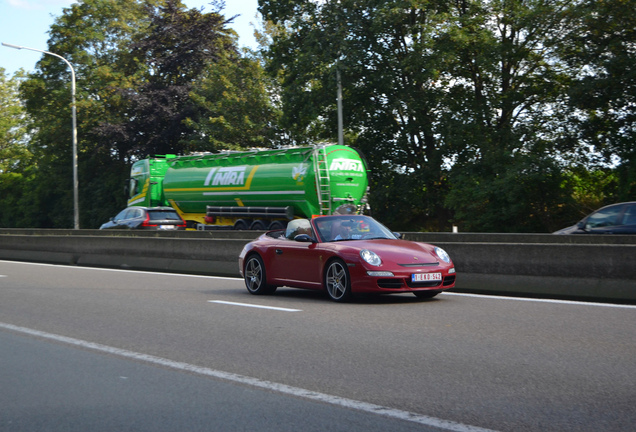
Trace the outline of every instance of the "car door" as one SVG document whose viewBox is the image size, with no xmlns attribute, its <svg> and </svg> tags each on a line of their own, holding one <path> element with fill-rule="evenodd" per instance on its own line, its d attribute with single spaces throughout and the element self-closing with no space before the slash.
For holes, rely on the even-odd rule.
<svg viewBox="0 0 636 432">
<path fill-rule="evenodd" d="M 321 276 L 322 263 L 319 255 L 320 243 L 313 243 L 290 240 L 280 242 L 276 249 L 276 257 L 281 258 L 281 264 L 286 267 L 281 274 L 285 274 L 290 281 L 306 287 L 319 289 L 322 287 Z"/>
<path fill-rule="evenodd" d="M 274 253 L 270 255 L 270 260 L 269 264 L 270 278 L 275 279 L 277 284 L 319 289 L 321 288 L 321 276 L 320 243 L 316 243 L 309 241 L 299 241 L 295 239 L 299 232 L 308 235 L 305 239 L 314 238 L 315 240 L 315 235 L 308 223 L 298 230 L 293 229 L 294 223 L 290 223 L 292 229 L 288 226 L 287 236 L 282 238 L 274 247 Z"/>
<path fill-rule="evenodd" d="M 613 229 L 613 234 L 636 234 L 636 203 L 625 204 L 622 214 L 620 225 Z"/>
</svg>

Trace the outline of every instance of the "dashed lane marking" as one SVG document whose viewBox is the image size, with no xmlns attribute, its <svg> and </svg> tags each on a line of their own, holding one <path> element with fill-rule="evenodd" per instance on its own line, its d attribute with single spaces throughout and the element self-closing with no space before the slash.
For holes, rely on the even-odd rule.
<svg viewBox="0 0 636 432">
<path fill-rule="evenodd" d="M 225 301 L 217 300 L 210 300 L 207 302 L 212 303 L 228 305 L 245 307 L 254 308 L 266 309 L 279 311 L 290 312 L 300 312 L 303 310 L 297 309 L 285 308 L 279 307 L 267 306 L 251 304 L 234 302 Z"/>
</svg>

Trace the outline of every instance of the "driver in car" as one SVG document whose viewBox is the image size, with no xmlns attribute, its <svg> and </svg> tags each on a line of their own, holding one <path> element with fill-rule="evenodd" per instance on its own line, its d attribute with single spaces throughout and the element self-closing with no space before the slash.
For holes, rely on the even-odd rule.
<svg viewBox="0 0 636 432">
<path fill-rule="evenodd" d="M 338 220 L 332 224 L 331 233 L 333 242 L 334 241 L 348 239 L 350 238 L 350 228 L 342 223 L 342 221 Z"/>
</svg>

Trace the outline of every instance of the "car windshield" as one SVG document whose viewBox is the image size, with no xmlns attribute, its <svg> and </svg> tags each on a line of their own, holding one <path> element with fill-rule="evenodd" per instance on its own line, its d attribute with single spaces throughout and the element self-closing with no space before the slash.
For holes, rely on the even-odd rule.
<svg viewBox="0 0 636 432">
<path fill-rule="evenodd" d="M 315 224 L 320 234 L 321 238 L 328 242 L 348 240 L 387 239 L 396 239 L 397 237 L 387 228 L 378 222 L 371 218 L 366 216 L 335 216 L 316 219 Z"/>
</svg>

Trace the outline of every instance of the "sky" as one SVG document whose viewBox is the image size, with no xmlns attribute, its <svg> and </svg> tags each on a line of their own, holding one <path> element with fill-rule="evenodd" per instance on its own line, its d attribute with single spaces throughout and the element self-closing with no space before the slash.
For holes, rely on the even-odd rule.
<svg viewBox="0 0 636 432">
<path fill-rule="evenodd" d="M 47 50 L 48 32 L 56 17 L 62 15 L 63 9 L 69 7 L 78 1 L 70 0 L 0 0 L 0 42 L 42 50 Z M 244 47 L 256 48 L 257 44 L 254 35 L 254 24 L 258 28 L 257 7 L 257 0 L 225 0 L 226 6 L 223 12 L 226 17 L 239 15 L 231 26 L 239 35 L 239 46 Z M 34 70 L 36 64 L 44 54 L 27 50 L 18 50 L 0 45 L 0 67 L 4 68 L 6 73 L 11 77 L 20 67 L 29 72 Z M 187 7 L 200 9 L 203 5 L 205 13 L 211 11 L 210 0 L 182 0 Z"/>
</svg>

